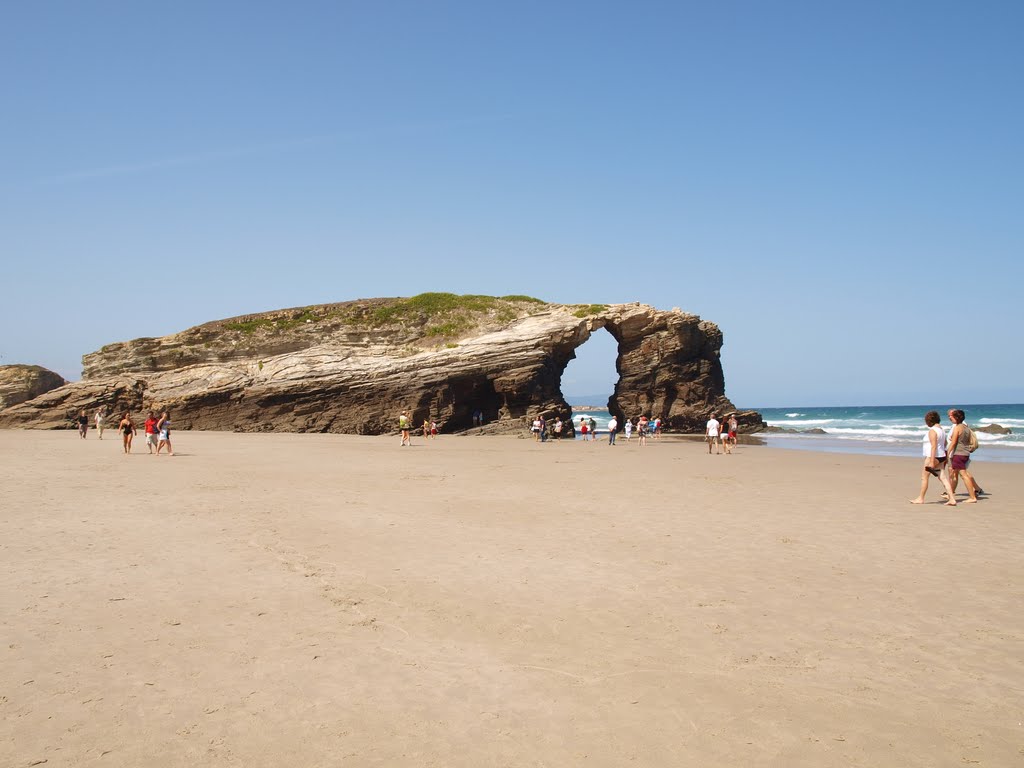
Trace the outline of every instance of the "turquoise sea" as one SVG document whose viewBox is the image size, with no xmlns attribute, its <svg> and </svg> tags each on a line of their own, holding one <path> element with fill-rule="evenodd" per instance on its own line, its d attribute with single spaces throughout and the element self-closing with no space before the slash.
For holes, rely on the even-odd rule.
<svg viewBox="0 0 1024 768">
<path fill-rule="evenodd" d="M 1024 462 L 1024 404 L 931 404 L 927 405 L 763 408 L 759 410 L 768 424 L 789 431 L 764 435 L 768 444 L 780 447 L 825 451 L 918 456 L 925 431 L 924 414 L 931 409 L 940 412 L 942 427 L 948 431 L 951 425 L 947 417 L 948 408 L 955 407 L 965 411 L 967 423 L 973 427 L 997 425 L 1011 429 L 1010 435 L 978 433 L 980 447 L 973 457 L 979 461 Z"/>
<path fill-rule="evenodd" d="M 802 450 L 899 456 L 918 456 L 926 429 L 923 417 L 928 410 L 939 411 L 945 430 L 951 427 L 946 414 L 949 408 L 958 407 L 965 411 L 967 423 L 973 427 L 983 427 L 996 424 L 1011 429 L 1011 434 L 1001 435 L 978 432 L 980 447 L 974 456 L 976 461 L 1024 462 L 1024 404 L 932 404 L 900 406 L 855 406 L 756 408 L 770 426 L 781 428 L 788 431 L 758 434 L 758 439 L 772 446 Z M 574 422 L 578 424 L 580 415 L 592 416 L 598 424 L 598 432 L 606 431 L 610 414 L 606 411 L 582 411 L 573 413 Z"/>
</svg>

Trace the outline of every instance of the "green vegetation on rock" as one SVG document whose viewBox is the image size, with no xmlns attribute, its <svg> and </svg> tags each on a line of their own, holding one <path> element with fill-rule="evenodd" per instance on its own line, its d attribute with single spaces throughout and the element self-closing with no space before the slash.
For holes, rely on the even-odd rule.
<svg viewBox="0 0 1024 768">
<path fill-rule="evenodd" d="M 423 325 L 426 336 L 451 338 L 467 333 L 488 321 L 503 324 L 513 321 L 523 310 L 515 305 L 521 303 L 546 304 L 541 300 L 530 297 L 495 297 L 480 295 L 459 295 L 448 293 L 424 293 L 413 297 L 398 299 L 372 310 L 367 319 L 372 326 L 377 327 L 396 324 Z"/>
<path fill-rule="evenodd" d="M 324 319 L 328 314 L 316 312 L 314 308 L 307 307 L 290 316 L 281 316 L 277 315 L 257 317 L 247 320 L 224 323 L 224 327 L 229 330 L 239 331 L 246 334 L 251 334 L 259 330 L 276 331 L 284 331 L 311 322 Z"/>
<path fill-rule="evenodd" d="M 599 314 L 607 310 L 607 305 L 601 304 L 592 304 L 588 305 L 578 305 L 578 308 L 574 311 L 573 316 L 580 318 L 584 318 L 592 315 Z"/>
<path fill-rule="evenodd" d="M 548 303 L 543 300 L 532 297 L 523 295 L 509 295 L 500 297 L 501 300 L 512 302 L 526 302 L 544 305 Z"/>
<path fill-rule="evenodd" d="M 225 329 L 245 334 L 264 333 L 279 333 L 310 323 L 320 326 L 331 323 L 366 329 L 399 326 L 409 328 L 420 328 L 427 337 L 451 338 L 465 334 L 482 325 L 510 323 L 527 312 L 522 304 L 547 305 L 542 300 L 527 296 L 494 297 L 481 295 L 459 295 L 448 293 L 430 292 L 407 298 L 369 300 L 258 315 L 223 323 Z"/>
</svg>

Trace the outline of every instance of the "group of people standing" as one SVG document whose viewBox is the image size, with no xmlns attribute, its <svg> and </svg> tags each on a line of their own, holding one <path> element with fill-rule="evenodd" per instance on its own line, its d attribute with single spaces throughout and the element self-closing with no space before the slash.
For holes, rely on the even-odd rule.
<svg viewBox="0 0 1024 768">
<path fill-rule="evenodd" d="M 979 495 L 985 495 L 969 468 L 972 454 L 978 446 L 977 437 L 965 421 L 965 412 L 960 409 L 950 409 L 947 414 L 952 426 L 948 432 L 943 430 L 939 413 L 933 410 L 926 413 L 923 420 L 928 428 L 923 440 L 924 465 L 922 471 L 919 496 L 909 501 L 914 504 L 924 504 L 930 477 L 937 477 L 944 488 L 943 495 L 947 506 L 957 505 L 955 494 L 961 475 L 968 492 L 966 503 L 977 503 Z"/>
<path fill-rule="evenodd" d="M 617 436 L 620 430 L 623 434 L 628 442 L 636 431 L 639 446 L 645 446 L 650 435 L 659 440 L 662 434 L 662 422 L 660 418 L 651 419 L 644 414 L 624 421 L 621 430 L 617 417 L 612 416 L 607 425 L 608 445 L 615 445 Z M 584 442 L 597 442 L 597 421 L 591 416 L 579 416 L 578 427 L 572 424 Z M 543 415 L 539 413 L 530 423 L 530 430 L 536 442 L 545 442 L 549 437 L 549 426 Z M 550 428 L 550 436 L 559 441 L 565 431 L 566 423 L 557 416 Z"/>
<path fill-rule="evenodd" d="M 738 424 L 735 413 L 729 414 L 724 423 L 718 421 L 717 414 L 712 413 L 706 425 L 705 438 L 708 445 L 708 453 L 711 454 L 713 446 L 716 454 L 724 453 L 731 454 L 733 447 L 737 444 Z"/>
<path fill-rule="evenodd" d="M 146 444 L 150 454 L 160 455 L 166 446 L 167 455 L 174 455 L 171 440 L 171 423 L 169 412 L 164 411 L 158 418 L 154 411 L 150 411 L 144 425 Z M 126 411 L 119 422 L 117 429 L 122 438 L 122 447 L 125 454 L 131 453 L 133 440 L 137 433 L 137 429 L 130 412 Z M 102 440 L 107 418 L 106 408 L 101 406 L 94 415 L 98 438 Z M 76 420 L 81 440 L 86 438 L 90 421 L 85 410 L 81 410 Z"/>
</svg>

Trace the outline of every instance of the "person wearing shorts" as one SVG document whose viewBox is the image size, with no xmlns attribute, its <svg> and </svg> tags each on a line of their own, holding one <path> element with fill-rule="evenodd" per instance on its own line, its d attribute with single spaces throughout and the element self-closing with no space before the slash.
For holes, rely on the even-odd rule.
<svg viewBox="0 0 1024 768">
<path fill-rule="evenodd" d="M 411 446 L 411 438 L 410 431 L 411 419 L 407 410 L 403 410 L 399 417 L 399 428 L 401 432 L 401 441 L 400 446 Z"/>
<path fill-rule="evenodd" d="M 171 422 L 168 412 L 164 411 L 157 423 L 156 428 L 158 432 L 157 455 L 159 455 L 165 444 L 168 450 L 168 455 L 174 455 L 170 437 L 171 427 Z"/>
<path fill-rule="evenodd" d="M 922 469 L 920 493 L 917 498 L 910 500 L 911 504 L 924 504 L 930 476 L 938 477 L 944 487 L 948 498 L 946 505 L 953 506 L 957 505 L 950 483 L 946 469 L 947 459 L 947 445 L 946 434 L 939 425 L 940 419 L 938 412 L 930 411 L 925 414 L 924 420 L 928 428 L 923 440 L 923 454 L 925 458 L 924 465 Z"/>
<path fill-rule="evenodd" d="M 149 454 L 155 454 L 158 444 L 158 435 L 156 426 L 158 421 L 154 412 L 150 411 L 144 424 L 145 440 Z"/>
<path fill-rule="evenodd" d="M 706 425 L 705 437 L 708 444 L 708 453 L 711 454 L 712 449 L 714 445 L 716 454 L 720 453 L 720 424 L 716 418 L 716 414 L 712 413 Z"/>
<path fill-rule="evenodd" d="M 969 441 L 970 429 L 965 422 L 965 413 L 959 409 L 951 409 L 948 414 L 953 426 L 947 438 L 947 449 L 950 460 L 950 486 L 955 494 L 959 478 L 962 474 L 968 491 L 969 497 L 966 503 L 976 503 L 978 499 L 978 489 L 977 484 L 968 468 L 970 463 L 971 453 L 969 449 Z"/>
</svg>

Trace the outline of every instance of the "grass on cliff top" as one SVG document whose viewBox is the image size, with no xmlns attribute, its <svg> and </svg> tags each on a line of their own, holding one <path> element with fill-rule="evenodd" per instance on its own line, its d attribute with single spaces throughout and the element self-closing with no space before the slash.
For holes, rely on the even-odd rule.
<svg viewBox="0 0 1024 768">
<path fill-rule="evenodd" d="M 375 327 L 396 324 L 423 324 L 426 336 L 451 338 L 464 334 L 479 326 L 484 317 L 502 323 L 510 322 L 519 315 L 520 309 L 514 304 L 523 303 L 547 304 L 541 300 L 526 296 L 493 297 L 482 295 L 459 295 L 448 293 L 424 293 L 408 298 L 395 300 L 389 304 L 375 308 L 367 319 Z"/>
<path fill-rule="evenodd" d="M 342 307 L 324 308 L 308 307 L 289 315 L 277 314 L 224 323 L 226 329 L 251 334 L 258 331 L 281 332 L 306 324 L 335 320 L 355 327 L 374 328 L 392 325 L 422 325 L 427 336 L 452 337 L 468 332 L 479 325 L 484 316 L 501 323 L 510 322 L 518 316 L 521 310 L 516 304 L 526 303 L 547 305 L 543 300 L 521 295 L 498 297 L 479 295 L 459 295 L 448 293 L 424 293 L 413 297 L 373 302 L 368 305 L 357 302 Z"/>
<path fill-rule="evenodd" d="M 607 311 L 607 305 L 601 304 L 591 304 L 589 305 L 579 305 L 573 314 L 575 317 L 582 318 L 601 313 Z"/>
<path fill-rule="evenodd" d="M 250 334 L 262 329 L 282 331 L 304 324 L 308 321 L 313 322 L 324 318 L 326 316 L 317 313 L 311 308 L 305 308 L 295 315 L 286 317 L 259 317 L 241 321 L 223 323 L 226 329 L 239 331 L 243 333 Z"/>
</svg>

